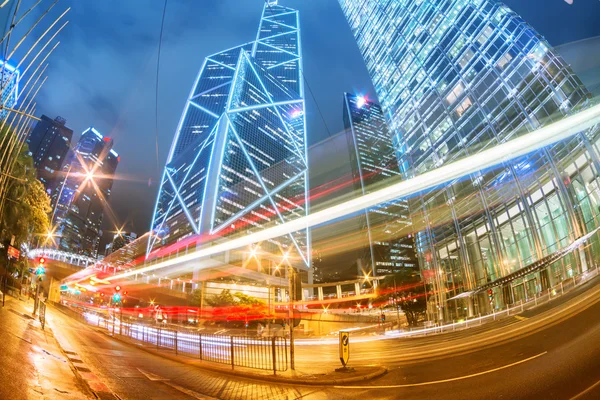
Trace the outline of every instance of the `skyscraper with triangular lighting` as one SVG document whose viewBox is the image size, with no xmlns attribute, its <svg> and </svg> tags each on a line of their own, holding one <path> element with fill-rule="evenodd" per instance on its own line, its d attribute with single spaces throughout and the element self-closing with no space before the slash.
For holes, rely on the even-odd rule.
<svg viewBox="0 0 600 400">
<path fill-rule="evenodd" d="M 200 239 L 191 241 L 200 247 L 220 237 L 249 233 L 307 215 L 308 210 L 306 140 L 299 19 L 297 11 L 270 1 L 265 4 L 255 40 L 207 57 L 193 86 L 176 132 L 161 181 L 151 228 L 153 235 L 148 245 L 148 254 L 160 247 L 177 243 L 189 243 L 185 239 L 193 236 Z M 305 230 L 257 245 L 272 255 L 295 260 L 295 265 L 309 266 L 309 231 Z"/>
</svg>

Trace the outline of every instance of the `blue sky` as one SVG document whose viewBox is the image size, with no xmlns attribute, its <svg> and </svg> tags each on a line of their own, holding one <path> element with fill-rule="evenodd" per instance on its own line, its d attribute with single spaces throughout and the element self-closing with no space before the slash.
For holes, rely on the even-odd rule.
<svg viewBox="0 0 600 400">
<path fill-rule="evenodd" d="M 159 77 L 158 122 L 159 158 L 155 153 L 155 88 L 157 47 L 164 0 L 60 0 L 53 15 L 70 6 L 69 25 L 60 35 L 61 44 L 50 61 L 48 82 L 38 96 L 38 112 L 53 117 L 59 115 L 67 119 L 67 125 L 78 134 L 92 125 L 105 135 L 114 138 L 116 151 L 122 156 L 117 173 L 126 180 L 115 182 L 111 202 L 120 224 L 127 222 L 127 228 L 142 233 L 148 229 L 157 189 L 158 176 L 163 167 L 187 95 L 205 56 L 254 39 L 264 0 L 168 0 Z M 342 92 L 355 91 L 375 96 L 361 57 L 336 0 L 280 0 L 281 4 L 300 10 L 305 73 L 307 84 L 307 110 L 309 142 L 316 143 L 342 130 Z M 599 35 L 600 2 L 591 0 L 576 0 L 572 6 L 561 0 L 505 0 L 506 4 L 519 13 L 555 46 Z M 110 219 L 105 217 L 105 230 L 113 229 Z M 148 187 L 149 178 L 155 183 Z"/>
</svg>

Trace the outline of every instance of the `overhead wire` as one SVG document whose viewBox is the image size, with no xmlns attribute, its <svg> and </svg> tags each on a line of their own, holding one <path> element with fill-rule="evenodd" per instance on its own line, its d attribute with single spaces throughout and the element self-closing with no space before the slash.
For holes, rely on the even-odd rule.
<svg viewBox="0 0 600 400">
<path fill-rule="evenodd" d="M 164 25 L 168 1 L 169 0 L 165 0 L 162 13 L 161 25 L 158 45 L 157 58 L 156 74 L 155 87 L 155 143 L 156 159 L 157 173 L 159 177 L 160 175 L 159 150 L 158 134 L 159 136 L 158 119 L 158 113 L 159 83 L 160 64 L 162 44 L 164 28 Z"/>
</svg>

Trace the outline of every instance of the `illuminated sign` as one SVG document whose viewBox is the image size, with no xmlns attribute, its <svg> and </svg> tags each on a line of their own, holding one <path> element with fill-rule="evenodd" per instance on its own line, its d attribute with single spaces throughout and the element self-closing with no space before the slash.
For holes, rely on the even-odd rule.
<svg viewBox="0 0 600 400">
<path fill-rule="evenodd" d="M 7 252 L 8 258 L 17 259 L 20 257 L 20 251 L 16 248 L 12 246 L 9 245 L 8 248 Z"/>
</svg>

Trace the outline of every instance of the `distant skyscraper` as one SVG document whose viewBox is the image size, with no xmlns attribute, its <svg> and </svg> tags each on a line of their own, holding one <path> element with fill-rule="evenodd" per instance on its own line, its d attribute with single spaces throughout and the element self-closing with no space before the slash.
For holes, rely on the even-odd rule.
<svg viewBox="0 0 600 400">
<path fill-rule="evenodd" d="M 33 159 L 33 163 L 37 170 L 37 176 L 44 185 L 50 195 L 60 180 L 61 168 L 64 162 L 70 147 L 73 131 L 65 126 L 66 120 L 58 116 L 53 120 L 43 114 L 41 119 L 36 125 L 28 137 L 27 142 L 29 148 L 29 152 Z"/>
<path fill-rule="evenodd" d="M 137 234 L 133 232 L 128 232 L 124 233 L 123 232 L 115 234 L 111 243 L 107 244 L 105 250 L 105 257 L 112 253 L 122 248 L 137 239 Z"/>
<path fill-rule="evenodd" d="M 0 78 L 1 92 L 2 94 L 0 99 L 2 102 L 3 107 L 10 108 L 15 108 L 19 95 L 19 87 L 20 71 L 10 64 L 0 60 Z M 0 112 L 0 118 L 6 117 L 8 110 L 1 109 Z"/>
<path fill-rule="evenodd" d="M 89 128 L 82 135 L 74 150 L 70 152 L 63 168 L 63 181 L 54 189 L 53 202 L 57 202 L 54 221 L 58 228 L 57 232 L 59 248 L 69 252 L 97 257 L 99 242 L 102 233 L 100 229 L 103 221 L 104 211 L 110 197 L 114 174 L 121 157 L 112 149 L 113 143 L 112 139 L 103 136 L 94 128 Z"/>
<path fill-rule="evenodd" d="M 494 0 L 339 0 L 365 61 L 392 134 L 403 177 L 412 177 L 556 121 L 588 104 L 589 94 L 571 69 L 536 31 L 502 3 Z M 548 257 L 597 227 L 600 216 L 598 130 L 593 130 L 490 170 L 481 172 L 411 199 L 411 211 L 419 213 L 417 247 L 424 276 L 434 287 L 435 295 L 429 297 L 433 309 L 440 310 L 439 318 L 461 318 L 524 300 L 571 276 L 586 271 L 590 262 L 596 263 L 600 244 L 595 236 L 589 240 L 589 253 L 581 248 L 556 261 L 548 262 Z M 468 293 L 452 301 L 447 301 L 463 292 Z"/>
<path fill-rule="evenodd" d="M 308 209 L 306 143 L 304 108 L 304 92 L 301 80 L 302 61 L 298 12 L 271 1 L 265 4 L 256 40 L 207 57 L 189 96 L 172 145 L 162 179 L 152 223 L 152 231 L 156 234 L 149 243 L 148 251 L 165 244 L 174 243 L 194 234 L 227 236 L 233 234 L 245 234 L 272 225 L 305 216 Z M 264 250 L 271 251 L 278 257 L 290 257 L 306 267 L 310 266 L 308 229 L 260 245 Z"/>
<path fill-rule="evenodd" d="M 345 93 L 343 110 L 344 124 L 348 133 L 354 186 L 362 194 L 366 194 L 393 177 L 400 177 L 397 160 L 389 131 L 380 106 L 364 97 Z M 364 231 L 368 237 L 369 246 L 361 258 L 362 265 L 360 266 L 364 273 L 371 273 L 376 277 L 398 272 L 405 268 L 417 268 L 418 264 L 414 247 L 415 243 L 412 233 L 407 200 L 401 199 L 367 210 L 363 218 Z"/>
</svg>

